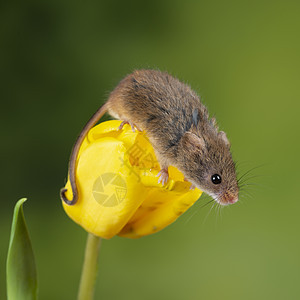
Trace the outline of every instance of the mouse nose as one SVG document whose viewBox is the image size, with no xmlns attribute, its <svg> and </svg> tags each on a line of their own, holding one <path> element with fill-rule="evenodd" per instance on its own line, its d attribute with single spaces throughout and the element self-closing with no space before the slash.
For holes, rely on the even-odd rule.
<svg viewBox="0 0 300 300">
<path fill-rule="evenodd" d="M 238 201 L 238 197 L 235 197 L 228 199 L 228 203 L 231 204 L 233 204 L 237 202 Z"/>
<path fill-rule="evenodd" d="M 233 204 L 237 202 L 238 200 L 238 195 L 236 194 L 232 194 L 228 192 L 224 194 L 218 199 L 219 204 L 224 205 L 224 206 Z"/>
</svg>

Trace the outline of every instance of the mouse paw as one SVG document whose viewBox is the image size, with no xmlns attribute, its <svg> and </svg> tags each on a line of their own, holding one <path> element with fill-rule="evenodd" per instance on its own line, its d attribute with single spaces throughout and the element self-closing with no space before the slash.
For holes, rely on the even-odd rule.
<svg viewBox="0 0 300 300">
<path fill-rule="evenodd" d="M 194 190 L 196 187 L 192 182 L 191 185 L 189 189 L 190 190 Z M 185 178 L 184 179 L 185 182 L 189 182 L 190 184 L 190 181 Z"/>
<path fill-rule="evenodd" d="M 192 190 L 193 190 L 197 187 L 193 184 L 192 183 L 189 189 Z"/>
<path fill-rule="evenodd" d="M 141 132 L 142 130 L 135 124 L 129 121 L 125 121 L 125 119 L 120 125 L 118 129 L 118 130 L 122 130 L 125 124 L 129 124 L 130 125 L 133 132 L 135 132 L 135 128 L 139 131 Z"/>
<path fill-rule="evenodd" d="M 157 177 L 159 177 L 158 182 L 159 183 L 160 183 L 164 186 L 168 181 L 169 178 L 168 169 L 167 169 L 164 168 L 160 170 L 156 176 Z"/>
</svg>

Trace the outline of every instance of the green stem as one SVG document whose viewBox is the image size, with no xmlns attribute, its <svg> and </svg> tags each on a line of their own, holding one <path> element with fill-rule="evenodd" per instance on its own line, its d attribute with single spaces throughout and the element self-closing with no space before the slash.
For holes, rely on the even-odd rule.
<svg viewBox="0 0 300 300">
<path fill-rule="evenodd" d="M 94 286 L 97 274 L 98 266 L 98 261 L 99 251 L 101 243 L 101 238 L 89 233 L 88 236 L 85 250 L 85 254 L 80 283 L 79 288 L 78 296 L 78 300 L 92 300 L 94 295 Z"/>
</svg>

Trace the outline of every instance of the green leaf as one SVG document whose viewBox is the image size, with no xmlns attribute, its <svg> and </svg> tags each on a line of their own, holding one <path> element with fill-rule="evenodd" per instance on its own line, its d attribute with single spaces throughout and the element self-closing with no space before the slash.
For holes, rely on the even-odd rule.
<svg viewBox="0 0 300 300">
<path fill-rule="evenodd" d="M 26 300 L 37 299 L 37 276 L 33 250 L 25 221 L 23 211 L 23 203 L 28 199 L 24 198 L 18 201 L 15 207 L 14 212 L 7 260 L 7 292 L 8 300 Z"/>
</svg>

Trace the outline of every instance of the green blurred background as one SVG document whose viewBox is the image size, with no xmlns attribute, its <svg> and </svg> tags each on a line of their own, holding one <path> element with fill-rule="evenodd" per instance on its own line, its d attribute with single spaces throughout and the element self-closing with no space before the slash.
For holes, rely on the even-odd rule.
<svg viewBox="0 0 300 300">
<path fill-rule="evenodd" d="M 132 240 L 116 237 L 102 244 L 99 275 L 97 280 L 96 299 L 300 299 L 300 244 L 298 236 L 300 227 L 299 208 L 299 149 L 300 51 L 300 1 L 161 1 L 88 1 L 84 2 L 62 1 L 11 1 L 0 5 L 1 139 L 0 286 L 0 298 L 5 299 L 5 265 L 13 207 L 18 199 L 25 196 L 29 198 L 24 207 L 38 266 L 40 299 L 75 299 L 84 251 L 86 233 L 66 216 L 62 209 L 58 193 L 65 181 L 69 154 L 77 134 L 122 77 L 136 68 L 157 68 L 168 71 L 191 85 L 200 95 L 231 141 L 234 158 L 241 163 L 240 174 L 261 165 L 250 173 L 249 183 L 254 183 L 242 194 L 240 203 L 221 210 L 221 214 L 209 206 L 201 208 L 208 200 L 202 199 L 176 222 L 161 232 L 138 240 Z"/>
</svg>

